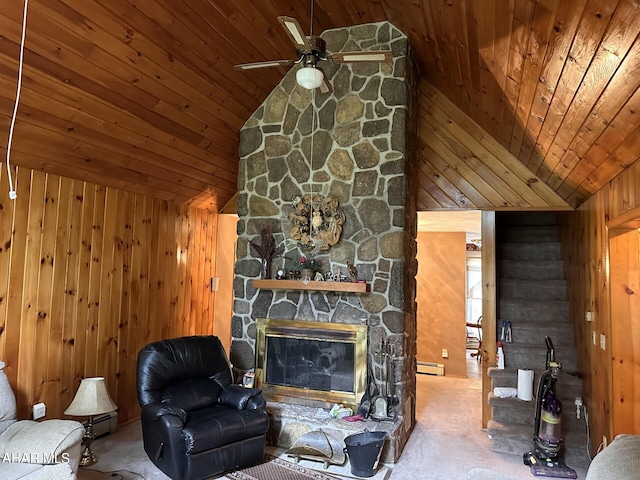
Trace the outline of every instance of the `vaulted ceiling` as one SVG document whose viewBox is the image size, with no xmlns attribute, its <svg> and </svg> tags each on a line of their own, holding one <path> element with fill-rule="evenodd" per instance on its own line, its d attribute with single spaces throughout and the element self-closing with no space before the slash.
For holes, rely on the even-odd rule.
<svg viewBox="0 0 640 480">
<path fill-rule="evenodd" d="M 286 73 L 281 67 L 245 72 L 233 70 L 233 64 L 294 57 L 293 46 L 275 17 L 285 14 L 297 18 L 305 32 L 310 30 L 310 3 L 306 0 L 35 0 L 29 1 L 22 91 L 11 156 L 13 164 L 218 210 L 236 191 L 239 128 Z M 637 159 L 640 153 L 639 110 L 640 8 L 635 0 L 316 0 L 314 34 L 325 29 L 388 20 L 408 35 L 415 51 L 422 78 L 441 92 L 571 205 L 578 205 Z M 20 0 L 0 0 L 0 144 L 5 147 L 16 90 L 22 13 Z M 434 184 L 423 168 L 420 180 L 421 189 Z M 429 145 L 421 149 L 421 162 L 428 162 Z"/>
</svg>

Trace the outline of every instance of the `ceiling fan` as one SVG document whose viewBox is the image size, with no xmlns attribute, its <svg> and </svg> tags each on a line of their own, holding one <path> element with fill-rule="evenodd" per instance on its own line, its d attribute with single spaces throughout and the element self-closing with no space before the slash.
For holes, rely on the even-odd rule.
<svg viewBox="0 0 640 480">
<path fill-rule="evenodd" d="M 258 68 L 284 66 L 290 66 L 298 63 L 302 65 L 296 73 L 296 81 L 302 87 L 311 90 L 317 88 L 323 93 L 328 93 L 330 88 L 321 69 L 317 67 L 318 62 L 325 61 L 334 63 L 381 62 L 392 62 L 392 52 L 388 50 L 372 51 L 356 51 L 333 53 L 326 52 L 326 42 L 318 36 L 314 35 L 312 29 L 310 35 L 305 35 L 300 25 L 296 19 L 286 16 L 277 16 L 278 19 L 296 48 L 297 60 L 283 60 L 267 61 L 235 65 L 234 68 L 240 70 L 250 70 Z M 312 0 L 311 9 L 311 28 L 313 28 L 313 0 Z"/>
</svg>

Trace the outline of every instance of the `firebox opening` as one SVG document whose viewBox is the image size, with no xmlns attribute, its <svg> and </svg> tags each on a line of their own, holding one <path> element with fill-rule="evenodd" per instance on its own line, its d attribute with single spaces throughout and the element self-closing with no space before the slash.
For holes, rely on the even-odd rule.
<svg viewBox="0 0 640 480">
<path fill-rule="evenodd" d="M 347 405 L 355 409 L 365 391 L 366 371 L 366 343 L 367 326 L 359 325 L 266 319 L 258 319 L 257 324 L 256 355 L 256 381 L 268 400 L 289 403 L 330 407 L 335 403 Z"/>
</svg>

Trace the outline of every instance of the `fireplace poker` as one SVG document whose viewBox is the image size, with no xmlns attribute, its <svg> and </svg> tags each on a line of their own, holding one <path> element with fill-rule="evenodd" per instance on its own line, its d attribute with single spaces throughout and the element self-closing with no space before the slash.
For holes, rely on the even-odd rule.
<svg viewBox="0 0 640 480">
<path fill-rule="evenodd" d="M 386 365 L 387 373 L 387 402 L 389 411 L 388 415 L 392 416 L 393 405 L 395 405 L 394 401 L 397 402 L 397 398 L 395 394 L 395 377 L 393 367 L 393 360 L 395 356 L 395 349 L 393 345 L 387 344 L 387 367 Z"/>
<path fill-rule="evenodd" d="M 388 417 L 392 408 L 391 403 L 391 394 L 390 371 L 390 346 L 387 339 L 384 345 L 384 360 L 385 382 L 385 391 L 387 403 L 387 409 L 386 414 Z"/>
</svg>

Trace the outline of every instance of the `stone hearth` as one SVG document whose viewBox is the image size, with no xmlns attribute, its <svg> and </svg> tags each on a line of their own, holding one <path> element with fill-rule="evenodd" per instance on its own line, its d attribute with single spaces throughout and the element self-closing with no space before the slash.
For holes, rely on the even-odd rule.
<svg viewBox="0 0 640 480">
<path fill-rule="evenodd" d="M 360 324 L 366 319 L 371 370 L 379 386 L 383 381 L 379 354 L 383 341 L 391 346 L 396 356 L 392 365 L 395 392 L 399 402 L 392 408 L 396 421 L 381 428 L 388 429 L 390 438 L 385 461 L 393 462 L 398 458 L 415 422 L 415 337 L 416 209 L 415 188 L 417 109 L 416 71 L 407 38 L 388 22 L 325 31 L 322 35 L 329 51 L 372 50 L 391 49 L 393 64 L 368 63 L 349 65 L 320 64 L 333 88 L 331 93 L 309 92 L 295 83 L 295 68 L 289 72 L 241 130 L 238 187 L 238 238 L 230 360 L 239 372 L 254 368 L 257 318 Z M 292 270 L 301 256 L 311 254 L 288 237 L 291 225 L 288 219 L 296 198 L 309 193 L 336 197 L 346 217 L 340 241 L 326 252 L 313 255 L 323 272 L 346 272 L 348 262 L 356 266 L 359 278 L 371 283 L 371 292 L 363 294 L 253 288 L 252 280 L 260 277 L 262 263 L 248 242 L 260 243 L 261 229 L 270 227 L 278 245 L 284 244 L 286 258 L 275 259 L 272 268 Z M 297 438 L 281 429 L 292 421 L 281 407 L 270 406 L 273 428 L 280 429 L 270 434 L 270 439 L 285 448 Z M 313 409 L 308 412 L 305 429 L 314 423 Z M 299 413 L 293 424 L 303 424 Z"/>
</svg>

